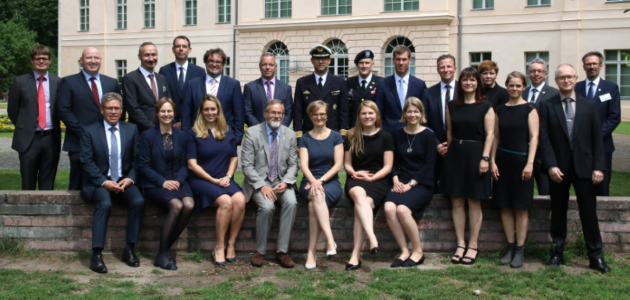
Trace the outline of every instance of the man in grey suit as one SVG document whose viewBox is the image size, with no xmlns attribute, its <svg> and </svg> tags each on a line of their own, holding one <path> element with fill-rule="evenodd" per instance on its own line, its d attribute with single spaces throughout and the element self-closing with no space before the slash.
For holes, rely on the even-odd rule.
<svg viewBox="0 0 630 300">
<path fill-rule="evenodd" d="M 261 73 L 261 78 L 249 83 L 244 86 L 244 92 L 243 96 L 245 108 L 245 123 L 250 127 L 262 123 L 266 121 L 263 115 L 263 109 L 269 100 L 276 99 L 280 99 L 285 108 L 285 116 L 281 124 L 285 126 L 290 126 L 292 119 L 292 107 L 293 103 L 291 86 L 279 80 L 275 76 L 277 68 L 276 60 L 274 54 L 268 52 L 261 55 L 259 66 Z"/>
<path fill-rule="evenodd" d="M 266 122 L 247 128 L 242 146 L 241 159 L 244 177 L 242 188 L 247 202 L 252 197 L 258 207 L 256 226 L 256 237 L 257 251 L 251 259 L 251 265 L 259 267 L 264 263 L 263 256 L 266 252 L 267 237 L 270 230 L 276 201 L 281 204 L 280 227 L 277 242 L 277 249 L 275 257 L 282 267 L 293 268 L 295 264 L 287 254 L 291 232 L 295 218 L 297 201 L 295 193 L 292 187 L 297 179 L 298 164 L 297 151 L 297 140 L 295 132 L 281 124 L 285 114 L 282 101 L 275 99 L 268 101 L 263 112 Z"/>
<path fill-rule="evenodd" d="M 531 83 L 531 85 L 525 88 L 522 95 L 523 99 L 527 101 L 535 104 L 538 109 L 540 109 L 542 103 L 558 95 L 559 94 L 559 90 L 546 84 L 547 72 L 547 64 L 542 58 L 536 58 L 531 61 L 528 73 Z M 542 160 L 542 156 L 539 149 L 535 158 L 533 174 L 537 185 L 539 195 L 549 195 L 549 177 L 547 171 L 541 168 Z"/>
<path fill-rule="evenodd" d="M 34 71 L 15 78 L 10 88 L 8 105 L 7 109 L 8 115 L 15 128 L 11 147 L 19 152 L 20 168 L 22 183 L 22 190 L 33 190 L 37 187 L 41 190 L 53 190 L 61 149 L 61 133 L 60 122 L 55 109 L 55 104 L 57 96 L 57 90 L 61 81 L 59 77 L 49 73 L 48 68 L 51 62 L 51 51 L 45 46 L 39 45 L 32 48 L 30 55 Z"/>
</svg>

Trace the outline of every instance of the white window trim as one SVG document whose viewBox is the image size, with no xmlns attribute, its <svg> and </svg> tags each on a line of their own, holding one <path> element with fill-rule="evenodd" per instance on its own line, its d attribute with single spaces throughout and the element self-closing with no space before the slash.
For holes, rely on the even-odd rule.
<svg viewBox="0 0 630 300">
<path fill-rule="evenodd" d="M 127 29 L 127 0 L 122 0 L 122 3 L 118 3 L 118 0 L 116 2 L 116 29 L 119 30 Z M 122 8 L 122 14 L 118 12 L 119 8 Z M 121 21 L 122 23 L 122 27 L 118 26 Z M 120 19 L 121 17 L 122 15 L 122 20 Z"/>
<path fill-rule="evenodd" d="M 184 3 L 184 25 L 187 26 L 196 26 L 197 24 L 197 13 L 198 11 L 197 0 L 185 0 Z M 189 10 L 186 6 L 189 1 L 191 4 L 191 6 L 190 10 L 192 11 L 191 16 L 191 23 L 188 23 L 187 14 L 188 10 Z M 194 4 L 194 8 L 193 6 L 192 4 Z"/>
<path fill-rule="evenodd" d="M 487 7 L 487 1 L 489 0 L 482 0 L 482 7 L 480 8 L 475 8 L 474 5 L 474 1 L 476 0 L 471 0 L 471 4 L 472 10 L 494 10 L 494 6 L 491 7 Z"/>
<path fill-rule="evenodd" d="M 264 0 L 263 5 L 263 15 L 264 19 L 273 19 L 288 18 L 292 18 L 292 0 L 284 1 L 286 0 Z M 267 11 L 266 7 L 267 1 L 277 1 L 278 3 L 278 8 L 277 13 L 278 11 L 278 17 L 267 17 Z M 289 9 L 290 13 L 290 16 L 286 17 L 283 17 L 282 14 L 281 4 L 283 1 L 291 3 L 291 9 Z M 268 11 L 272 12 L 275 10 L 270 10 Z"/>
<path fill-rule="evenodd" d="M 350 9 L 350 13 L 340 14 L 339 11 L 340 3 L 339 5 L 339 0 L 336 0 L 336 4 L 334 7 L 336 8 L 336 13 L 334 14 L 323 14 L 321 13 L 323 8 L 324 8 L 323 1 L 325 0 L 320 0 L 320 15 L 323 16 L 331 16 L 348 15 L 352 15 L 352 0 L 346 0 L 351 2 L 350 5 L 344 5 L 345 7 L 349 7 Z M 329 8 L 334 6 L 328 6 L 327 6 Z"/>
<path fill-rule="evenodd" d="M 630 49 L 626 50 L 625 49 L 623 50 L 605 50 L 604 53 L 608 51 L 615 51 L 617 55 L 617 59 L 615 60 L 606 60 L 605 56 L 604 59 L 603 63 L 605 68 L 607 68 L 607 65 L 617 65 L 616 81 L 612 81 L 607 78 L 603 79 L 608 80 L 615 83 L 619 86 L 620 91 L 619 89 L 620 96 L 621 94 L 621 75 L 622 77 L 621 71 L 622 65 L 626 65 L 625 57 L 620 53 L 625 52 L 630 52 Z M 621 98 L 622 99 L 630 99 L 630 95 L 626 96 L 621 96 Z M 604 69 L 604 76 L 606 76 L 607 69 Z"/>
<path fill-rule="evenodd" d="M 143 0 L 143 23 L 144 27 L 142 28 L 155 28 L 155 9 L 156 1 L 154 0 Z M 152 13 L 152 19 L 150 14 L 149 22 L 149 26 L 147 26 L 147 21 L 146 14 L 147 10 L 146 9 L 148 4 L 150 8 L 148 12 Z"/>
<path fill-rule="evenodd" d="M 217 23 L 220 24 L 231 24 L 232 22 L 231 15 L 232 1 L 230 0 L 224 0 L 224 4 L 222 8 L 218 1 L 216 2 L 217 4 Z M 222 14 L 225 20 L 229 17 L 229 21 L 223 21 L 224 22 L 219 21 L 219 18 Z M 230 1 L 229 7 L 230 7 L 228 11 L 227 6 L 227 1 Z M 223 9 L 223 14 L 221 11 L 221 9 Z"/>
<path fill-rule="evenodd" d="M 406 10 L 404 9 L 404 5 L 405 1 L 409 2 L 413 2 L 411 3 L 418 1 L 419 3 L 419 0 L 394 0 L 396 1 L 400 1 L 401 5 L 401 10 L 393 10 L 389 11 L 385 9 L 386 5 L 385 1 L 383 1 L 383 12 L 396 12 L 413 11 L 417 11 L 415 10 Z"/>
<path fill-rule="evenodd" d="M 89 0 L 79 0 L 79 31 L 89 31 Z M 85 11 L 85 22 L 82 22 L 81 13 Z M 85 5 L 81 6 L 81 1 L 85 1 L 84 2 Z"/>
<path fill-rule="evenodd" d="M 289 70 L 290 68 L 290 56 L 289 51 L 286 45 L 280 41 L 276 41 L 267 47 L 266 51 L 275 55 L 276 63 L 278 67 L 275 75 L 277 79 L 289 84 L 290 78 Z M 282 53 L 278 53 L 278 51 L 273 51 L 272 46 L 277 43 L 281 44 L 284 47 Z M 281 61 L 286 61 L 286 75 L 282 75 L 282 65 Z M 282 80 L 282 76 L 286 76 L 286 81 Z M 276 49 L 280 49 L 277 46 Z"/>
<path fill-rule="evenodd" d="M 489 58 L 484 57 L 488 54 L 491 56 L 492 54 L 492 52 L 469 52 L 469 54 L 470 64 L 469 62 L 470 67 L 476 67 L 482 62 L 485 60 L 491 60 L 491 57 Z M 473 62 L 472 58 L 472 54 L 481 54 L 481 61 L 477 62 Z"/>
<path fill-rule="evenodd" d="M 539 3 L 537 4 L 532 4 L 526 3 L 526 7 L 544 7 L 551 6 L 551 2 L 550 0 L 550 4 L 542 4 L 542 0 L 535 0 Z M 526 0 L 527 2 L 530 0 Z"/>
</svg>

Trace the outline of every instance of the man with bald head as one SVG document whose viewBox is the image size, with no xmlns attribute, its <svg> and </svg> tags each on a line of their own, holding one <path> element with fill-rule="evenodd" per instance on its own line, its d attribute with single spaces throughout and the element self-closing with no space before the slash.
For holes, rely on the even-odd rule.
<svg viewBox="0 0 630 300">
<path fill-rule="evenodd" d="M 101 58 L 99 50 L 93 47 L 88 47 L 82 53 L 80 60 L 83 70 L 76 74 L 64 77 L 61 82 L 58 93 L 57 108 L 60 118 L 66 126 L 66 130 L 65 139 L 62 150 L 68 152 L 71 170 L 70 175 L 69 190 L 82 190 L 82 170 L 79 156 L 81 135 L 84 127 L 90 124 L 104 121 L 100 109 L 100 102 L 102 95 L 111 92 L 121 93 L 117 79 L 109 77 L 99 73 L 101 65 Z"/>
</svg>

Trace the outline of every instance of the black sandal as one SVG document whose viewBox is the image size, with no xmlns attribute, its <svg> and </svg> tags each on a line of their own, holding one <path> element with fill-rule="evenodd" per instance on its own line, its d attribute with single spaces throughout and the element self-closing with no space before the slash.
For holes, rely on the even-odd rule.
<svg viewBox="0 0 630 300">
<path fill-rule="evenodd" d="M 479 250 L 474 248 L 468 248 L 468 250 L 473 250 L 477 252 L 474 258 L 472 258 L 468 256 L 464 256 L 462 260 L 460 260 L 461 264 L 466 265 L 472 265 L 475 263 L 476 259 L 477 258 L 479 254 Z M 471 261 L 469 262 L 463 261 L 463 259 L 468 259 Z M 467 251 L 466 252 L 467 254 Z"/>
<path fill-rule="evenodd" d="M 450 257 L 452 258 L 450 259 L 453 264 L 460 264 L 462 261 L 462 257 L 458 255 L 454 255 Z M 461 246 L 457 246 L 457 248 L 461 248 L 464 249 L 464 255 L 467 250 L 467 248 Z M 455 258 L 456 260 L 452 259 Z"/>
</svg>

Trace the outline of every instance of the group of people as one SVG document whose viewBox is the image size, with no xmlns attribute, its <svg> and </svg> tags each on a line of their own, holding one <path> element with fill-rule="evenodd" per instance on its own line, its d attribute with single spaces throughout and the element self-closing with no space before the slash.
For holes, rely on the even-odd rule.
<svg viewBox="0 0 630 300">
<path fill-rule="evenodd" d="M 192 46 L 186 36 L 175 37 L 172 49 L 177 60 L 155 71 L 158 60 L 157 48 L 150 42 L 139 46 L 140 67 L 124 76 L 122 94 L 116 79 L 100 74 L 101 58 L 97 48 L 85 48 L 80 59 L 83 70 L 62 79 L 48 73 L 51 54 L 46 46 L 35 46 L 30 53 L 34 72 L 17 77 L 10 89 L 8 113 L 16 128 L 12 147 L 19 152 L 23 189 L 52 190 L 61 149 L 60 120 L 66 125 L 64 148 L 71 161 L 70 190 L 81 190 L 81 197 L 95 202 L 90 268 L 96 272 L 108 272 L 102 257 L 112 199 L 128 205 L 127 242 L 121 258 L 132 268 L 140 265 L 134 250 L 142 222 L 145 197 L 167 210 L 155 266 L 174 271 L 178 266 L 171 250 L 193 214 L 209 207 L 216 207 L 216 243 L 213 253 L 215 264 L 221 266 L 237 261 L 235 245 L 244 217 L 246 203 L 253 199 L 258 208 L 256 220 L 256 250 L 250 264 L 262 267 L 276 202 L 281 208 L 275 259 L 285 268 L 295 264 L 287 254 L 297 209 L 296 191 L 309 207 L 309 243 L 305 268 L 317 267 L 316 245 L 322 231 L 326 239 L 326 255 L 337 255 L 337 246 L 330 226 L 329 211 L 345 193 L 354 206 L 354 246 L 346 270 L 360 269 L 363 243 L 367 235 L 370 254 L 380 252 L 373 224 L 375 210 L 381 206 L 402 253 L 391 267 L 410 267 L 424 262 L 417 222 L 435 193 L 451 197 L 457 248 L 451 259 L 456 264 L 473 265 L 479 253 L 478 238 L 483 218 L 480 202 L 490 199 L 500 209 L 509 250 L 500 261 L 515 268 L 522 267 L 528 228 L 528 211 L 533 205 L 534 179 L 540 194 L 551 195 L 551 235 L 554 245 L 548 265 L 561 265 L 567 233 L 567 210 L 570 185 L 575 187 L 591 267 L 605 273 L 611 270 L 604 261 L 596 211 L 596 195 L 608 195 L 613 147 L 611 133 L 620 121 L 619 86 L 599 78 L 603 56 L 598 52 L 589 52 L 582 58 L 587 80 L 577 83 L 577 72 L 571 65 L 561 64 L 554 72 L 559 90 L 546 84 L 548 64 L 539 58 L 530 63 L 527 76 L 519 72 L 509 73 L 503 89 L 496 81 L 499 69 L 495 62 L 485 60 L 476 68 L 464 68 L 456 81 L 457 67 L 453 55 L 442 55 L 436 60 L 440 82 L 429 88 L 408 72 L 412 61 L 410 49 L 400 46 L 393 50 L 394 74 L 384 79 L 373 74 L 374 52 L 364 49 L 354 59 L 359 74 L 346 80 L 328 72 L 331 50 L 319 44 L 310 51 L 314 73 L 298 79 L 293 97 L 290 86 L 276 78 L 277 65 L 273 53 L 263 53 L 258 62 L 262 77 L 241 87 L 240 81 L 221 74 L 227 57 L 221 49 L 209 49 L 204 56 L 205 70 L 187 61 Z M 238 145 L 244 181 L 240 187 L 233 179 L 239 162 Z M 337 176 L 343 167 L 348 176 L 343 189 Z M 467 244 L 465 238 L 467 202 L 470 234 Z M 305 175 L 297 187 L 298 170 Z"/>
</svg>

